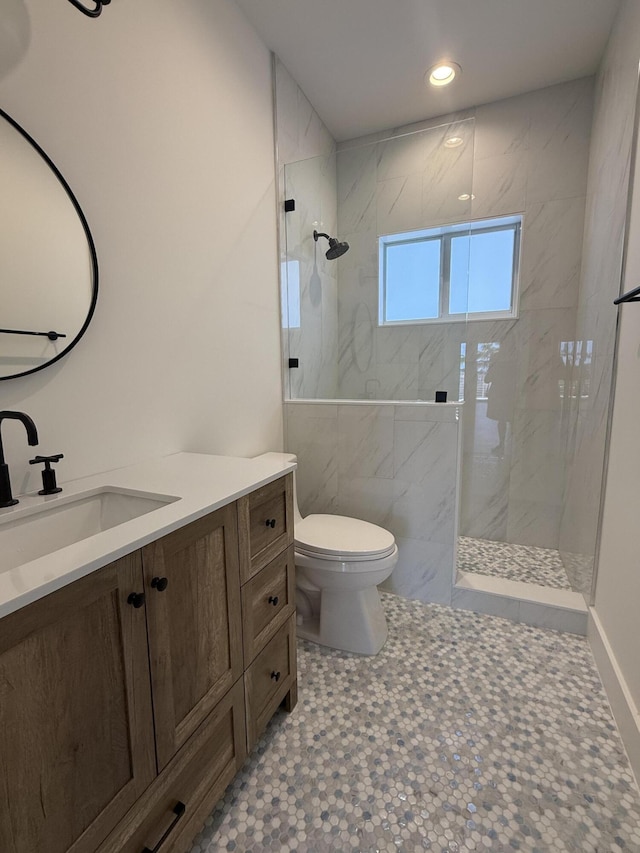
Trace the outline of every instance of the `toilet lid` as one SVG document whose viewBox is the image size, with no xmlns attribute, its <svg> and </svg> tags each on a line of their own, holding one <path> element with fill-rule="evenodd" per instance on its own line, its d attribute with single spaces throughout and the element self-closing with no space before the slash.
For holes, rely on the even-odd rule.
<svg viewBox="0 0 640 853">
<path fill-rule="evenodd" d="M 343 560 L 361 559 L 366 557 L 379 558 L 389 555 L 393 552 L 395 545 L 394 537 L 390 532 L 378 526 L 362 520 L 342 516 L 323 514 L 309 515 L 294 526 L 295 547 L 309 554 L 334 556 Z"/>
</svg>

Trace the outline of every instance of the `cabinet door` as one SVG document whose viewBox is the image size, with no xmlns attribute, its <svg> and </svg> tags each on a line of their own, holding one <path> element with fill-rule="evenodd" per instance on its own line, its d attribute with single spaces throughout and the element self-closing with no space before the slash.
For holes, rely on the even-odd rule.
<svg viewBox="0 0 640 853">
<path fill-rule="evenodd" d="M 158 540 L 143 549 L 143 556 L 158 768 L 162 769 L 202 722 L 216 704 L 242 674 L 242 649 L 236 506 L 231 504 Z"/>
<path fill-rule="evenodd" d="M 0 620 L 0 848 L 5 853 L 92 853 L 153 780 L 155 770 L 145 611 L 126 603 L 130 593 L 143 591 L 140 552 L 122 559 Z"/>
</svg>

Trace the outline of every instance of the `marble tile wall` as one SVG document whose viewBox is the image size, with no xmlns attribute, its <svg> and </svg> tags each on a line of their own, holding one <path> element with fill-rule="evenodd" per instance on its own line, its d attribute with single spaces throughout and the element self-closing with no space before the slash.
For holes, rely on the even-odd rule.
<svg viewBox="0 0 640 853">
<path fill-rule="evenodd" d="M 459 416 L 460 407 L 450 404 L 408 404 L 317 402 L 291 401 L 285 403 L 286 450 L 298 455 L 297 485 L 299 505 L 303 515 L 321 512 L 351 515 L 383 526 L 394 534 L 399 547 L 399 561 L 385 588 L 405 597 L 446 604 L 451 603 L 456 535 L 456 498 Z"/>
<path fill-rule="evenodd" d="M 298 85 L 278 58 L 274 56 L 275 102 L 280 211 L 279 215 L 284 369 L 286 397 L 335 397 L 337 388 L 337 267 L 325 259 L 320 243 L 315 245 L 313 229 L 333 234 L 337 224 L 337 201 L 335 141 Z M 283 204 L 286 198 L 296 199 L 296 211 L 285 214 Z M 300 365 L 298 369 L 288 369 L 288 357 L 298 357 Z"/>
<path fill-rule="evenodd" d="M 617 311 L 611 304 L 619 292 L 632 141 L 635 117 L 638 74 L 636 51 L 631 49 L 626 56 L 609 49 L 597 78 L 587 189 L 583 256 L 575 337 L 586 347 L 589 341 L 592 351 L 590 363 L 585 359 L 575 362 L 572 377 L 572 419 L 574 430 L 568 469 L 568 486 L 560 530 L 560 551 L 572 583 L 590 599 L 592 573 L 596 542 L 612 378 Z"/>
<path fill-rule="evenodd" d="M 565 466 L 570 420 L 563 394 L 572 367 L 567 353 L 575 339 L 594 78 L 586 78 L 484 106 L 433 122 L 398 129 L 386 142 L 373 137 L 337 146 L 338 227 L 342 238 L 349 240 L 352 250 L 339 261 L 339 398 L 432 399 L 436 390 L 448 390 L 450 400 L 459 398 L 461 345 L 466 344 L 463 473 L 461 503 L 461 532 L 466 535 L 557 549 L 565 479 Z M 378 235 L 446 223 L 517 213 L 524 214 L 520 274 L 520 303 L 518 320 L 378 328 Z M 487 401 L 475 402 L 478 371 L 482 372 L 488 343 L 499 344 L 511 362 L 506 441 L 499 449 L 497 421 L 487 417 Z M 464 139 L 460 148 L 445 149 L 443 141 L 454 134 Z M 475 197 L 462 202 L 457 197 L 465 192 Z"/>
</svg>

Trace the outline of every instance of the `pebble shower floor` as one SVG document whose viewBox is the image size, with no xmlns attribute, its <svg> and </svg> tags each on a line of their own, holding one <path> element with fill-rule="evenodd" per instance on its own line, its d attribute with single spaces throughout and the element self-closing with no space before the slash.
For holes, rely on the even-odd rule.
<svg viewBox="0 0 640 853">
<path fill-rule="evenodd" d="M 382 595 L 389 624 L 389 639 L 377 658 L 360 657 L 299 641 L 299 704 L 291 715 L 279 712 L 194 843 L 190 853 L 282 851 L 342 851 L 438 851 L 529 851 L 533 853 L 640 851 L 640 798 L 586 640 L 497 618 Z"/>
</svg>

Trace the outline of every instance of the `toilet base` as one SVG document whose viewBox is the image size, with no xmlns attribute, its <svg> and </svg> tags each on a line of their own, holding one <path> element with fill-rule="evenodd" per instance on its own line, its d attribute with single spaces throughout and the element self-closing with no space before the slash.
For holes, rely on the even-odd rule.
<svg viewBox="0 0 640 853">
<path fill-rule="evenodd" d="M 337 649 L 364 655 L 376 655 L 383 647 L 387 638 L 388 630 L 377 587 L 371 587 L 366 589 L 354 591 L 334 590 L 323 590 L 321 594 L 320 618 L 314 617 L 304 619 L 297 627 L 298 637 Z"/>
</svg>

